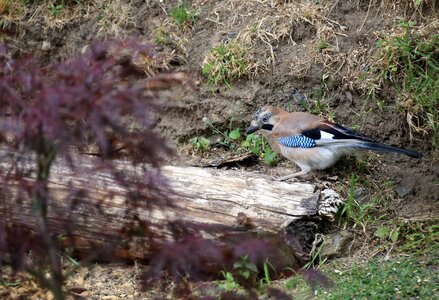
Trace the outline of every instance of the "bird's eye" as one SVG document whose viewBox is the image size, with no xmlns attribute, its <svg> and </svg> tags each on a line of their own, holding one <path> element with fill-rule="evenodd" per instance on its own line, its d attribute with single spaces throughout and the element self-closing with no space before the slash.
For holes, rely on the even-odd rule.
<svg viewBox="0 0 439 300">
<path fill-rule="evenodd" d="M 270 116 L 269 115 L 265 115 L 262 119 L 263 124 L 264 123 L 268 123 Z"/>
</svg>

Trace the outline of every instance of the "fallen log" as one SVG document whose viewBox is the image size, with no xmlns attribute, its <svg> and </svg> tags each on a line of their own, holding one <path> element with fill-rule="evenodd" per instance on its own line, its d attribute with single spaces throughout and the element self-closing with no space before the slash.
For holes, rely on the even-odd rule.
<svg viewBox="0 0 439 300">
<path fill-rule="evenodd" d="M 277 233 L 293 221 L 305 216 L 316 215 L 319 195 L 315 185 L 307 183 L 287 183 L 274 180 L 266 175 L 240 171 L 206 168 L 175 166 L 166 166 L 161 169 L 162 176 L 166 177 L 173 191 L 171 195 L 173 199 L 171 206 L 138 206 L 136 211 L 139 220 L 159 225 L 174 221 L 180 221 L 208 225 L 202 234 L 209 238 L 218 238 L 220 235 L 252 231 Z M 53 165 L 49 186 L 51 198 L 48 215 L 50 224 L 60 224 L 68 222 L 68 218 L 76 221 L 74 234 L 82 246 L 87 247 L 88 241 L 95 242 L 108 236 L 117 235 L 124 231 L 127 202 L 127 196 L 122 186 L 108 174 L 97 170 L 94 157 L 82 155 L 75 160 L 80 160 L 81 172 L 74 172 L 67 163 L 59 160 Z M 14 185 L 9 185 L 9 193 L 1 192 L 0 213 L 9 222 L 34 227 L 37 222 L 29 201 L 17 205 L 16 200 L 18 182 Z M 134 258 L 144 258 L 145 252 L 138 243 L 135 247 L 130 244 L 119 255 Z M 73 196 L 71 192 L 79 188 L 86 192 L 88 205 L 84 208 L 78 207 L 71 211 L 73 201 L 85 193 Z M 117 168 L 126 172 L 136 172 L 135 168 L 127 161 L 114 161 Z M 30 181 L 33 176 L 32 165 L 27 165 L 27 176 Z M 220 232 L 208 229 L 212 225 L 220 225 L 224 230 Z M 3 160 L 0 164 L 0 170 L 4 171 L 10 166 Z M 92 210 L 99 205 L 99 212 Z M 107 235 L 101 236 L 102 231 Z"/>
</svg>

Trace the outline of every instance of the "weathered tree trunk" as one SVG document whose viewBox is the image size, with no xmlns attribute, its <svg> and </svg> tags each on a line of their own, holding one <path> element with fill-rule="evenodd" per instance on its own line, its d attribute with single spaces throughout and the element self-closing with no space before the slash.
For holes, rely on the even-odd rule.
<svg viewBox="0 0 439 300">
<path fill-rule="evenodd" d="M 222 170 L 191 167 L 178 167 L 168 166 L 163 169 L 165 175 L 171 183 L 173 188 L 182 196 L 178 204 L 184 213 L 175 216 L 184 219 L 206 223 L 215 223 L 250 229 L 254 228 L 259 230 L 276 232 L 294 220 L 303 216 L 315 214 L 318 197 L 314 185 L 305 183 L 288 183 L 276 181 L 264 175 L 239 171 Z"/>
<path fill-rule="evenodd" d="M 191 167 L 167 166 L 162 168 L 162 173 L 168 180 L 175 193 L 172 194 L 173 205 L 159 208 L 154 206 L 138 206 L 137 211 L 138 219 L 156 224 L 177 220 L 209 225 L 222 225 L 226 232 L 204 230 L 203 234 L 210 238 L 216 238 L 221 234 L 253 230 L 264 232 L 278 232 L 291 222 L 301 217 L 315 214 L 319 195 L 314 185 L 305 183 L 288 183 L 276 181 L 265 175 L 240 171 Z M 75 234 L 84 246 L 88 242 L 106 238 L 99 233 L 105 232 L 107 236 L 116 235 L 123 231 L 124 219 L 126 215 L 127 199 L 124 189 L 111 176 L 96 169 L 92 156 L 80 155 L 79 159 L 82 172 L 74 173 L 67 164 L 58 160 L 52 168 L 49 187 L 51 198 L 49 210 L 49 221 L 53 224 L 61 224 L 71 219 L 76 221 Z M 4 193 L 0 196 L 0 213 L 10 222 L 32 227 L 35 223 L 35 218 L 30 205 L 24 202 L 20 205 L 16 203 L 17 186 L 9 185 L 10 194 Z M 87 191 L 87 206 L 71 209 L 75 199 L 81 199 L 81 194 L 72 194 L 76 187 Z M 116 161 L 117 168 L 129 172 L 136 171 L 127 161 Z M 138 257 L 144 254 L 138 249 L 127 256 Z M 0 169 L 7 170 L 8 164 L 2 161 Z M 32 175 L 31 165 L 29 166 L 29 179 Z M 100 208 L 93 209 L 98 203 Z"/>
</svg>

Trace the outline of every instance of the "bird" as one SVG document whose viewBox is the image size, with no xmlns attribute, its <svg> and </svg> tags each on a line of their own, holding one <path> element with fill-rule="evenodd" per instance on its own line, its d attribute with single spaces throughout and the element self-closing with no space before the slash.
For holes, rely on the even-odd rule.
<svg viewBox="0 0 439 300">
<path fill-rule="evenodd" d="M 280 180 L 287 180 L 299 176 L 303 176 L 314 170 L 322 170 L 332 166 L 342 157 L 358 150 L 369 150 L 381 152 L 390 152 L 402 154 L 415 158 L 419 158 L 423 155 L 416 151 L 391 146 L 380 143 L 372 139 L 359 134 L 351 129 L 318 117 L 309 113 L 301 112 L 288 112 L 278 107 L 272 106 L 265 106 L 253 114 L 253 117 L 249 127 L 244 131 L 247 135 L 258 131 L 263 136 L 267 138 L 267 140 L 273 151 L 283 156 L 296 164 L 301 170 L 298 172 L 280 178 Z"/>
</svg>

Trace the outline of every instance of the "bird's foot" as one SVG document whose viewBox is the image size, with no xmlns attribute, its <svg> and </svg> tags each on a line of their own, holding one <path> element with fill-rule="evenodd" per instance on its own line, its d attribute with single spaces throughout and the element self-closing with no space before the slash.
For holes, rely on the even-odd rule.
<svg viewBox="0 0 439 300">
<path fill-rule="evenodd" d="M 302 177 L 308 173 L 309 172 L 305 172 L 301 171 L 296 173 L 284 176 L 277 179 L 279 181 L 288 181 L 286 180 L 298 181 L 298 178 L 296 177 Z"/>
<path fill-rule="evenodd" d="M 277 181 L 285 181 L 289 180 L 293 181 L 297 181 L 297 180 L 296 176 L 291 176 L 295 174 L 291 174 L 291 175 L 284 176 L 277 178 Z"/>
</svg>

